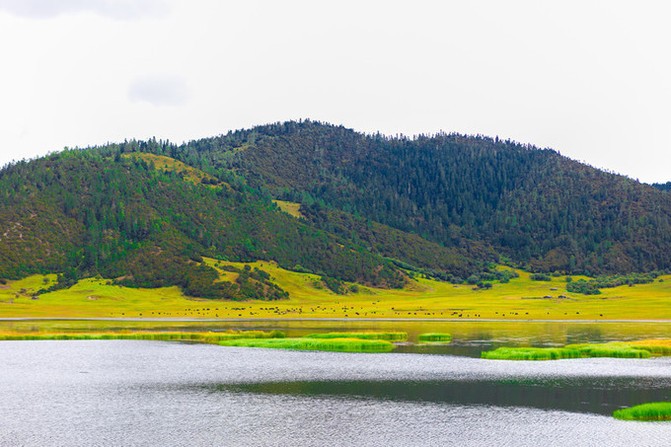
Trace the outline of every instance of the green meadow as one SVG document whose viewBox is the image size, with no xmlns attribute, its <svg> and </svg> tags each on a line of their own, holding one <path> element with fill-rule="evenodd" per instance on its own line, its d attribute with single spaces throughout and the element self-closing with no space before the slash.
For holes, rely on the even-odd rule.
<svg viewBox="0 0 671 447">
<path fill-rule="evenodd" d="M 280 200 L 272 200 L 278 207 L 282 211 L 294 217 L 299 218 L 303 217 L 302 213 L 300 212 L 300 208 L 301 204 L 299 203 Z"/>
<path fill-rule="evenodd" d="M 556 321 L 671 320 L 671 276 L 664 276 L 652 283 L 603 289 L 602 294 L 590 296 L 566 292 L 566 277 L 555 277 L 548 281 L 532 281 L 528 272 L 518 271 L 520 276 L 505 283 L 494 283 L 490 289 L 479 289 L 463 284 L 458 285 L 421 278 L 413 279 L 404 289 L 381 289 L 361 286 L 349 288 L 356 291 L 340 296 L 326 288 L 317 275 L 294 272 L 280 268 L 275 263 L 260 261 L 246 264 L 267 271 L 273 281 L 289 293 L 290 299 L 275 301 L 231 301 L 200 299 L 185 296 L 178 287 L 147 289 L 121 287 L 104 278 L 89 278 L 80 281 L 71 288 L 38 295 L 37 291 L 53 283 L 56 275 L 37 275 L 0 285 L 0 318 L 117 318 L 150 319 L 333 319 L 353 320 L 362 319 L 433 319 L 449 321 L 469 320 L 476 321 L 496 320 L 505 321 Z M 234 280 L 233 273 L 220 268 L 228 264 L 241 269 L 245 264 L 206 259 L 207 264 L 218 269 L 222 280 Z"/>
</svg>

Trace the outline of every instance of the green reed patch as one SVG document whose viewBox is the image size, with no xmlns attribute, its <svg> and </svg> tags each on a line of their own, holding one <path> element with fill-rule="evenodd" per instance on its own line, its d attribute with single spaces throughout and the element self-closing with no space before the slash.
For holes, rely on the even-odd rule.
<svg viewBox="0 0 671 447">
<path fill-rule="evenodd" d="M 390 342 L 386 340 L 370 340 L 354 338 L 335 338 L 325 339 L 305 337 L 299 338 L 263 339 L 238 339 L 226 340 L 218 343 L 222 346 L 251 347 L 293 350 L 308 350 L 342 352 L 377 353 L 391 352 L 395 346 Z"/>
<path fill-rule="evenodd" d="M 418 341 L 422 343 L 447 343 L 451 342 L 452 338 L 451 334 L 434 332 L 435 333 L 423 333 L 418 336 Z"/>
<path fill-rule="evenodd" d="M 652 402 L 618 410 L 613 413 L 613 417 L 623 420 L 640 421 L 671 421 L 671 402 Z"/>
<path fill-rule="evenodd" d="M 634 347 L 626 343 L 614 342 L 608 342 L 610 343 L 592 344 L 579 344 L 567 345 L 565 349 L 574 349 L 580 352 L 581 356 L 592 358 L 599 357 L 622 358 L 648 358 L 652 355 L 649 351 L 642 348 Z"/>
<path fill-rule="evenodd" d="M 574 344 L 561 347 L 533 348 L 535 347 L 504 347 L 498 348 L 492 351 L 486 351 L 481 353 L 481 357 L 486 359 L 507 360 L 551 360 L 581 358 L 594 358 L 599 357 L 622 358 L 649 358 L 651 355 L 650 351 L 638 347 L 634 347 L 625 343 L 615 342 L 610 343 L 590 344 Z"/>
<path fill-rule="evenodd" d="M 558 348 L 510 347 L 501 347 L 494 350 L 482 352 L 481 357 L 485 359 L 500 360 L 552 360 L 576 358 L 581 358 L 580 352 L 576 350 L 563 348 Z"/>
<path fill-rule="evenodd" d="M 671 340 L 667 339 L 650 339 L 646 340 L 642 340 L 627 342 L 628 345 L 636 348 L 645 350 L 650 352 L 651 354 L 659 356 L 671 356 Z"/>
<path fill-rule="evenodd" d="M 372 340 L 401 341 L 405 341 L 409 338 L 407 332 L 389 332 L 367 331 L 358 331 L 354 332 L 338 332 L 316 333 L 307 335 L 306 338 L 323 339 L 336 339 L 349 338 L 365 340 Z"/>
</svg>

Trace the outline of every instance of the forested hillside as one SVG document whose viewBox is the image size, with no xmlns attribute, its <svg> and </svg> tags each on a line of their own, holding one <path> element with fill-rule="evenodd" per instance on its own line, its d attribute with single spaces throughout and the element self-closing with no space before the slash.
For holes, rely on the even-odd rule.
<svg viewBox="0 0 671 447">
<path fill-rule="evenodd" d="M 34 273 L 61 272 L 59 288 L 85 276 L 99 275 L 130 286 L 179 285 L 191 295 L 240 299 L 248 297 L 281 298 L 262 272 L 242 272 L 240 283 L 218 282 L 216 271 L 202 263 L 202 255 L 232 261 L 275 260 L 284 268 L 318 273 L 327 283 L 333 279 L 386 287 L 402 287 L 412 271 L 455 282 L 488 268 L 490 262 L 505 262 L 539 271 L 596 274 L 671 269 L 671 195 L 664 191 L 572 161 L 553 151 L 490 138 L 447 134 L 410 138 L 360 134 L 343 127 L 305 121 L 269 125 L 178 145 L 152 139 L 57 153 L 32 161 L 13 164 L 0 170 L 0 278 L 18 278 Z M 300 218 L 280 211 L 273 198 L 300 203 Z"/>
<path fill-rule="evenodd" d="M 656 183 L 652 184 L 652 186 L 660 190 L 667 191 L 671 191 L 671 182 L 668 182 L 664 183 Z"/>
<path fill-rule="evenodd" d="M 184 171 L 162 170 L 138 157 L 124 157 L 117 147 L 95 150 L 71 150 L 27 163 L 20 163 L 3 170 L 0 176 L 0 277 L 18 278 L 33 273 L 64 272 L 64 281 L 98 274 L 127 285 L 152 287 L 177 284 L 199 296 L 230 296 L 230 291 L 214 283 L 216 272 L 200 262 L 203 255 L 236 260 L 271 259 L 288 268 L 298 266 L 324 275 L 371 285 L 397 287 L 404 283 L 404 276 L 389 261 L 280 212 L 272 202 L 204 175 L 199 183 L 187 178 Z"/>
<path fill-rule="evenodd" d="M 317 203 L 418 235 L 447 247 L 487 246 L 513 261 L 537 270 L 600 273 L 667 269 L 671 266 L 671 196 L 649 186 L 625 177 L 604 172 L 566 158 L 554 151 L 491 138 L 446 134 L 413 138 L 392 138 L 381 135 L 362 135 L 346 128 L 307 121 L 274 124 L 190 143 L 177 149 L 179 156 L 205 167 L 228 168 L 245 177 L 251 186 L 266 190 L 275 196 L 307 205 Z"/>
</svg>

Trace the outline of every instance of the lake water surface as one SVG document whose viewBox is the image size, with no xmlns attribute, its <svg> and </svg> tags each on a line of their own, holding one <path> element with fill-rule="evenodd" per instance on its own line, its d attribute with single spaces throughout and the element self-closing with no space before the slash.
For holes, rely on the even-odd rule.
<svg viewBox="0 0 671 447">
<path fill-rule="evenodd" d="M 655 400 L 671 400 L 671 359 L 584 359 L 541 362 L 492 361 L 449 355 L 395 353 L 391 354 L 351 354 L 250 349 L 178 343 L 131 341 L 0 342 L 0 446 L 463 446 L 668 446 L 671 442 L 671 423 L 620 422 L 609 416 L 614 408 Z"/>
</svg>

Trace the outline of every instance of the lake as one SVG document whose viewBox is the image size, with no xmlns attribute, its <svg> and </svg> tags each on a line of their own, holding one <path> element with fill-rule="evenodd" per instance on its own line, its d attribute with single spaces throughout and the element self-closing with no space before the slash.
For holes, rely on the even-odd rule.
<svg viewBox="0 0 671 447">
<path fill-rule="evenodd" d="M 671 423 L 622 422 L 609 417 L 614 408 L 654 400 L 671 400 L 671 359 L 583 359 L 546 362 L 489 361 L 465 356 L 409 353 L 375 354 L 351 354 L 234 348 L 195 344 L 134 341 L 25 341 L 0 343 L 0 446 L 450 446 L 669 446 Z"/>
</svg>

